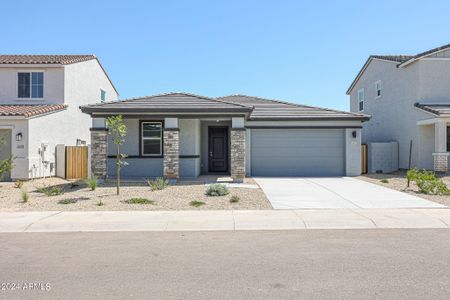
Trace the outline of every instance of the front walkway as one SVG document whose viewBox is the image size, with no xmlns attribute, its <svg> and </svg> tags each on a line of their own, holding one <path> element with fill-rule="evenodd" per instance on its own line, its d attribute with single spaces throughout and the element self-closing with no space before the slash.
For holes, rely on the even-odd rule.
<svg viewBox="0 0 450 300">
<path fill-rule="evenodd" d="M 271 203 L 274 209 L 299 209 L 322 208 L 437 208 L 446 206 L 417 197 L 364 181 L 348 177 L 336 178 L 305 178 L 254 178 L 264 192 Z"/>
<path fill-rule="evenodd" d="M 250 230 L 287 230 L 310 229 L 364 229 L 387 228 L 445 228 L 450 229 L 450 209 L 309 209 L 305 210 L 275 210 L 257 211 L 253 210 L 193 211 L 142 211 L 66 212 L 0 212 L 0 232 L 68 232 L 91 231 L 227 231 Z"/>
</svg>

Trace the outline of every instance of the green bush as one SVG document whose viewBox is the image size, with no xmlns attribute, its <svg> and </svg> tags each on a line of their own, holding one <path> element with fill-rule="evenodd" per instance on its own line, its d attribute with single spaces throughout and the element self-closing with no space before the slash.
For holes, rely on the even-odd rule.
<svg viewBox="0 0 450 300">
<path fill-rule="evenodd" d="M 23 203 L 27 203 L 29 199 L 29 195 L 26 191 L 22 190 L 21 193 L 22 191 L 22 197 Z"/>
<path fill-rule="evenodd" d="M 233 195 L 230 200 L 230 203 L 237 203 L 241 200 L 240 199 L 238 196 L 234 195 Z"/>
<path fill-rule="evenodd" d="M 209 186 L 206 191 L 206 195 L 211 196 L 223 196 L 229 194 L 229 189 L 223 184 L 213 184 Z"/>
<path fill-rule="evenodd" d="M 14 183 L 14 187 L 17 188 L 21 189 L 23 186 L 24 182 L 20 180 L 18 180 Z"/>
<path fill-rule="evenodd" d="M 61 199 L 63 200 L 59 200 L 58 203 L 58 204 L 62 204 L 64 205 L 69 204 L 73 204 L 77 202 L 77 200 L 75 199 Z"/>
<path fill-rule="evenodd" d="M 383 179 L 381 180 L 379 181 L 386 184 L 389 183 L 389 180 L 387 179 Z"/>
<path fill-rule="evenodd" d="M 98 181 L 96 176 L 91 176 L 91 177 L 85 180 L 86 185 L 93 191 L 97 188 L 98 184 Z"/>
<path fill-rule="evenodd" d="M 159 177 L 154 180 L 147 180 L 147 183 L 150 187 L 152 191 L 161 190 L 165 189 L 169 184 L 168 180 L 167 180 L 163 178 L 159 178 Z"/>
<path fill-rule="evenodd" d="M 205 205 L 205 203 L 201 201 L 193 200 L 195 201 L 191 201 L 190 204 L 190 205 L 195 207 L 199 207 L 203 205 Z"/>
<path fill-rule="evenodd" d="M 55 187 L 45 186 L 47 187 L 42 187 L 37 189 L 38 192 L 41 193 L 45 194 L 47 196 L 53 196 L 60 195 L 64 193 L 62 189 L 63 188 L 61 188 L 54 186 Z"/>
<path fill-rule="evenodd" d="M 155 204 L 155 201 L 144 198 L 133 198 L 123 201 L 128 204 Z"/>
<path fill-rule="evenodd" d="M 415 182 L 419 189 L 419 192 L 427 194 L 441 195 L 449 193 L 449 190 L 445 183 L 439 177 L 438 178 L 434 172 L 425 170 L 419 170 L 415 168 L 407 171 L 407 179 L 411 181 Z"/>
</svg>

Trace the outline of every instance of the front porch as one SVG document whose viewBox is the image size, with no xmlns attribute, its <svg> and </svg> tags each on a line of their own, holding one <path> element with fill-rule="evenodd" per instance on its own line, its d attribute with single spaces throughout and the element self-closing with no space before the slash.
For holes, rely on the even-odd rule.
<svg viewBox="0 0 450 300">
<path fill-rule="evenodd" d="M 125 161 L 129 164 L 121 169 L 121 176 L 124 180 L 141 181 L 148 178 L 163 177 L 172 181 L 185 180 L 192 180 L 202 175 L 219 175 L 223 177 L 230 176 L 235 182 L 242 182 L 245 176 L 245 149 L 246 137 L 243 117 L 226 117 L 222 116 L 212 117 L 165 117 L 122 115 L 128 131 L 125 143 L 121 147 L 121 153 L 128 155 Z M 105 118 L 93 118 L 93 126 L 91 130 L 91 137 L 92 149 L 91 162 L 92 174 L 103 179 L 115 179 L 115 147 L 107 133 Z"/>
<path fill-rule="evenodd" d="M 442 117 L 437 117 L 417 122 L 419 129 L 419 160 L 421 163 L 420 168 L 427 169 L 432 169 L 436 172 L 448 172 L 450 162 L 448 158 L 450 149 L 450 118 Z"/>
</svg>

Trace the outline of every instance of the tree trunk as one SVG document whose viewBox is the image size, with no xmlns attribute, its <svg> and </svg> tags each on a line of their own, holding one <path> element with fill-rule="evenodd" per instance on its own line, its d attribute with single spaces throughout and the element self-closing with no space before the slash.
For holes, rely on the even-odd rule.
<svg viewBox="0 0 450 300">
<path fill-rule="evenodd" d="M 116 192 L 118 196 L 120 192 L 120 147 L 117 143 L 116 148 Z"/>
</svg>

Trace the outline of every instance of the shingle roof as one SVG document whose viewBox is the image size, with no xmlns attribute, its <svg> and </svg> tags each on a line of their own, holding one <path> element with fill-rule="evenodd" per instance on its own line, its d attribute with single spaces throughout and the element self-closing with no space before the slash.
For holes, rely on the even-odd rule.
<svg viewBox="0 0 450 300">
<path fill-rule="evenodd" d="M 58 111 L 63 110 L 68 107 L 65 105 L 53 104 L 55 105 L 0 105 L 0 116 L 20 116 L 28 118 L 29 117 L 39 116 L 40 115 Z"/>
<path fill-rule="evenodd" d="M 415 103 L 415 106 L 423 110 L 434 114 L 438 116 L 449 116 L 450 114 L 450 103 L 434 104 L 430 104 L 422 103 L 424 104 L 419 103 Z"/>
<path fill-rule="evenodd" d="M 96 59 L 96 55 L 0 55 L 0 64 L 60 64 L 65 65 Z"/>
<path fill-rule="evenodd" d="M 90 113 L 126 112 L 133 113 L 176 113 L 189 112 L 216 113 L 237 112 L 246 113 L 250 112 L 253 108 L 233 103 L 228 103 L 225 101 L 192 94 L 176 92 L 174 93 L 169 93 L 128 99 L 117 101 L 84 106 L 80 107 L 83 112 Z"/>
<path fill-rule="evenodd" d="M 250 120 L 300 120 L 343 119 L 351 119 L 368 120 L 369 116 L 363 114 L 359 114 L 348 112 L 317 107 L 296 104 L 278 100 L 274 100 L 251 96 L 243 95 L 233 95 L 229 96 L 217 98 L 222 100 L 247 106 L 253 106 L 254 108 L 250 116 Z"/>
</svg>

